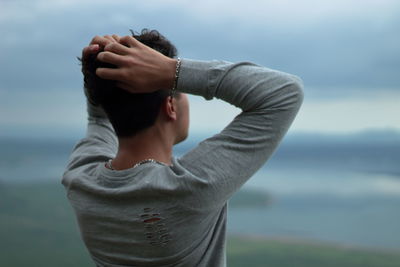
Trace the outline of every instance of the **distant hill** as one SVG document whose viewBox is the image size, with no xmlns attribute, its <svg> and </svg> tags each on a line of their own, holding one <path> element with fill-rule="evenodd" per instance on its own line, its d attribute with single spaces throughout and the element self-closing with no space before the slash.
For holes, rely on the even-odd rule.
<svg viewBox="0 0 400 267">
<path fill-rule="evenodd" d="M 374 143 L 375 144 L 394 144 L 392 145 L 400 144 L 400 131 L 393 129 L 371 129 L 363 131 L 346 134 L 329 134 L 325 133 L 303 132 L 289 132 L 282 142 L 283 145 L 288 145 L 304 143 L 311 144 L 322 144 L 320 143 L 329 144 L 358 144 L 362 145 Z M 199 142 L 215 134 L 215 133 L 208 135 L 191 135 L 187 141 L 175 147 L 179 150 L 187 150 L 189 149 Z"/>
<path fill-rule="evenodd" d="M 280 146 L 271 160 L 270 164 L 279 167 L 288 166 L 312 168 L 340 169 L 369 172 L 380 172 L 395 175 L 400 177 L 400 132 L 392 130 L 371 130 L 362 132 L 345 135 L 297 134 L 290 135 Z"/>
<path fill-rule="evenodd" d="M 348 134 L 295 133 L 290 133 L 285 137 L 275 153 L 265 166 L 267 168 L 294 168 L 307 169 L 311 168 L 334 169 L 338 169 L 371 172 L 380 172 L 395 175 L 400 177 L 400 132 L 392 129 L 372 129 L 370 130 Z M 176 151 L 181 154 L 194 147 L 196 143 L 206 138 L 202 136 L 194 136 L 189 141 L 177 146 Z"/>
<path fill-rule="evenodd" d="M 371 129 L 363 131 L 346 134 L 334 134 L 312 133 L 307 132 L 301 133 L 291 133 L 285 138 L 284 142 L 289 143 L 340 143 L 344 144 L 348 143 L 355 144 L 368 144 L 372 143 L 379 144 L 400 144 L 400 131 L 393 129 Z"/>
<path fill-rule="evenodd" d="M 400 176 L 400 132 L 393 130 L 372 130 L 346 135 L 333 135 L 309 133 L 290 133 L 283 141 L 264 168 L 282 168 L 309 169 L 322 168 L 328 170 L 337 169 L 371 172 L 377 172 Z M 2 137 L 0 141 L 0 170 L 1 168 L 0 180 L 7 181 L 29 180 L 58 179 L 62 173 L 72 149 L 78 139 L 50 139 L 20 138 Z M 174 149 L 175 155 L 180 156 L 194 147 L 208 136 L 192 135 L 188 140 L 178 145 Z"/>
</svg>

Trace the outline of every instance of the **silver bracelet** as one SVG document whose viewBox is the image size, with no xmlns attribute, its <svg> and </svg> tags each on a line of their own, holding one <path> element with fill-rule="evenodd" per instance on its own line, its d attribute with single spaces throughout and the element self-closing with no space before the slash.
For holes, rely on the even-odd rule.
<svg viewBox="0 0 400 267">
<path fill-rule="evenodd" d="M 175 74 L 173 87 L 171 91 L 171 95 L 174 96 L 175 94 L 175 92 L 177 88 L 177 86 L 179 75 L 181 63 L 181 60 L 178 56 L 177 60 Z"/>
</svg>

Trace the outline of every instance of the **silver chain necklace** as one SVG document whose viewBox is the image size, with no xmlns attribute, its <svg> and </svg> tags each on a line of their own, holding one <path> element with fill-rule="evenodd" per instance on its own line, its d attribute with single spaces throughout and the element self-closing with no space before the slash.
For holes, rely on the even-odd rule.
<svg viewBox="0 0 400 267">
<path fill-rule="evenodd" d="M 148 163 L 154 163 L 165 166 L 169 166 L 168 165 L 162 162 L 160 162 L 154 159 L 145 159 L 139 162 L 132 166 L 134 167 L 131 168 L 135 168 L 141 165 Z M 112 165 L 112 160 L 114 159 L 109 159 L 109 160 L 106 165 L 107 165 L 108 168 L 112 170 L 115 170 Z"/>
</svg>

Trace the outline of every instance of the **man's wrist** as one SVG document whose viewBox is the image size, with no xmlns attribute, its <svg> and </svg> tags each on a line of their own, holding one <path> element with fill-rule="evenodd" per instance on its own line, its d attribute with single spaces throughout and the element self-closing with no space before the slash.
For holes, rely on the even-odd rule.
<svg viewBox="0 0 400 267">
<path fill-rule="evenodd" d="M 166 89 L 167 90 L 173 90 L 175 86 L 175 90 L 176 88 L 176 81 L 175 81 L 177 65 L 178 63 L 178 59 L 172 58 L 168 58 L 166 75 L 165 86 L 162 87 Z"/>
<path fill-rule="evenodd" d="M 177 58 L 176 63 L 175 69 L 174 80 L 173 86 L 171 90 L 172 95 L 174 95 L 175 92 L 177 88 L 177 85 L 179 77 L 181 63 L 181 59 L 179 58 Z"/>
</svg>

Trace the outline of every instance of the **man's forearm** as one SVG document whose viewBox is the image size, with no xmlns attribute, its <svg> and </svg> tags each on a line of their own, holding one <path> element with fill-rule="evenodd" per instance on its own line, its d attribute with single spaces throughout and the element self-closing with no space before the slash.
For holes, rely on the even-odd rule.
<svg viewBox="0 0 400 267">
<path fill-rule="evenodd" d="M 201 96 L 209 100 L 215 97 L 221 99 L 242 109 L 243 111 L 258 110 L 262 109 L 267 110 L 277 106 L 293 109 L 295 114 L 302 103 L 303 96 L 301 80 L 297 76 L 259 66 L 249 62 L 233 63 L 221 61 L 201 61 L 184 59 L 181 66 L 180 76 L 178 80 L 178 91 Z"/>
</svg>

